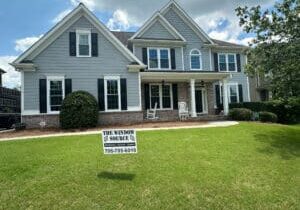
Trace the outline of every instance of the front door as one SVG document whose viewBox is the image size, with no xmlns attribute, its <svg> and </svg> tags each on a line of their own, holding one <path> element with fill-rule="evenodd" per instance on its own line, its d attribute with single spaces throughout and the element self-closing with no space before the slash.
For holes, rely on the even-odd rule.
<svg viewBox="0 0 300 210">
<path fill-rule="evenodd" d="M 196 112 L 199 113 L 203 113 L 203 102 L 202 93 L 202 89 L 198 89 L 200 90 L 195 90 L 195 94 L 196 106 Z"/>
</svg>

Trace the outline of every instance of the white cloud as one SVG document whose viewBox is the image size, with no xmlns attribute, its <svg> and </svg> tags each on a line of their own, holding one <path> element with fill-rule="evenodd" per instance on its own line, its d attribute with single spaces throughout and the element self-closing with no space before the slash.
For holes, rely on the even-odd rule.
<svg viewBox="0 0 300 210">
<path fill-rule="evenodd" d="M 120 31 L 124 31 L 128 30 L 130 26 L 128 18 L 128 14 L 124 11 L 119 9 L 113 13 L 113 17 L 109 19 L 109 21 L 107 23 L 107 27 L 111 30 Z"/>
<path fill-rule="evenodd" d="M 0 68 L 6 71 L 8 73 L 3 74 L 3 86 L 10 88 L 20 87 L 20 73 L 14 70 L 14 68 L 10 65 L 8 64 L 10 63 L 18 57 L 16 56 L 0 56 Z"/>
<path fill-rule="evenodd" d="M 61 20 L 68 14 L 72 11 L 71 7 L 70 9 L 67 9 L 58 14 L 52 21 L 53 24 L 54 22 L 54 24 L 59 22 Z"/>
<path fill-rule="evenodd" d="M 36 36 L 28 37 L 16 40 L 15 42 L 16 46 L 15 44 L 15 50 L 18 52 L 23 52 L 25 51 L 31 46 L 44 35 L 39 35 L 41 36 Z"/>
</svg>

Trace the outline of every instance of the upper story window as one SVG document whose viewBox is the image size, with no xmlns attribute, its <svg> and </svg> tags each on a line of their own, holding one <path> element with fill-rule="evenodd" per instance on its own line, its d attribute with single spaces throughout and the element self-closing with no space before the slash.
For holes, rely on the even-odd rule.
<svg viewBox="0 0 300 210">
<path fill-rule="evenodd" d="M 76 34 L 77 44 L 76 48 L 77 53 L 77 57 L 91 57 L 91 31 L 89 30 L 76 30 Z"/>
<path fill-rule="evenodd" d="M 51 77 L 47 77 L 47 90 L 48 100 L 47 98 L 48 104 L 48 113 L 54 113 L 59 112 L 65 95 L 64 84 L 64 77 L 62 76 L 49 76 Z"/>
<path fill-rule="evenodd" d="M 220 53 L 222 54 L 218 54 L 218 59 L 219 71 L 236 72 L 237 72 L 237 68 L 236 55 L 234 54 L 230 54 Z"/>
<path fill-rule="evenodd" d="M 170 49 L 166 48 L 148 48 L 148 59 L 149 69 L 164 69 L 169 70 L 171 66 L 170 55 Z"/>
<path fill-rule="evenodd" d="M 202 59 L 201 52 L 199 50 L 195 49 L 191 51 L 190 56 L 190 60 L 191 70 L 201 70 L 202 68 Z"/>
</svg>

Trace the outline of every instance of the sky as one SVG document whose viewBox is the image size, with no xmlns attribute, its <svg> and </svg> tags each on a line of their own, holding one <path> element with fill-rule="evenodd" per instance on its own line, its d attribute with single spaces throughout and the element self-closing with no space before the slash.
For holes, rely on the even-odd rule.
<svg viewBox="0 0 300 210">
<path fill-rule="evenodd" d="M 125 31 L 135 31 L 155 12 L 163 7 L 170 0 L 25 0 L 1 0 L 0 15 L 0 25 L 2 29 L 0 35 L 0 68 L 4 69 L 7 73 L 3 75 L 3 82 L 4 86 L 12 88 L 20 86 L 20 73 L 15 71 L 9 64 L 19 55 L 27 49 L 81 2 L 85 4 L 106 26 L 112 30 Z M 252 35 L 245 34 L 240 27 L 234 9 L 240 6 L 252 6 L 260 4 L 264 9 L 272 8 L 276 0 L 176 0 L 182 7 L 210 37 L 221 40 L 247 45 L 252 38 Z"/>
</svg>

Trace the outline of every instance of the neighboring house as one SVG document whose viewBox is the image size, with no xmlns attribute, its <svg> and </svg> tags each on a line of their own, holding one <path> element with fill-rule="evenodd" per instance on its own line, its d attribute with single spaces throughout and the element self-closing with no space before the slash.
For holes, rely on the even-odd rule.
<svg viewBox="0 0 300 210">
<path fill-rule="evenodd" d="M 21 73 L 22 95 L 22 121 L 26 123 L 28 127 L 37 127 L 41 121 L 46 121 L 48 126 L 59 126 L 58 115 L 62 101 L 66 95 L 73 91 L 82 90 L 88 91 L 98 99 L 99 105 L 99 124 L 110 124 L 135 123 L 144 121 L 144 111 L 158 104 L 158 115 L 161 120 L 173 120 L 178 119 L 178 102 L 187 102 L 192 117 L 202 119 L 215 119 L 220 111 L 224 109 L 224 115 L 228 114 L 228 103 L 250 101 L 249 81 L 243 69 L 246 59 L 244 52 L 245 46 L 230 43 L 212 39 L 196 24 L 176 2 L 172 0 L 158 12 L 153 15 L 136 33 L 124 32 L 110 32 L 82 3 L 76 8 L 29 49 L 15 60 L 12 64 Z"/>
<path fill-rule="evenodd" d="M 255 75 L 257 76 L 249 77 L 250 87 L 250 97 L 251 101 L 255 102 L 264 101 L 269 101 L 272 97 L 272 93 L 270 89 L 270 85 L 266 75 L 265 77 L 265 75 L 258 76 L 260 75 Z"/>
<path fill-rule="evenodd" d="M 2 75 L 7 72 L 3 71 L 5 70 L 0 69 L 0 128 L 10 128 L 14 123 L 19 122 L 20 114 L 20 91 L 19 91 L 15 89 L 10 89 L 2 86 Z"/>
</svg>

